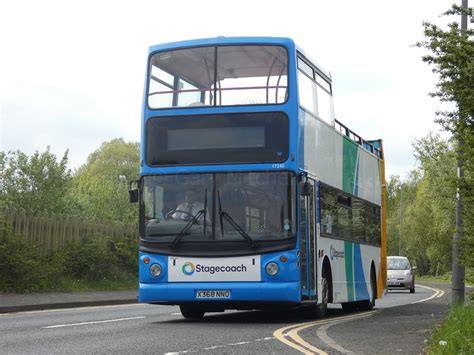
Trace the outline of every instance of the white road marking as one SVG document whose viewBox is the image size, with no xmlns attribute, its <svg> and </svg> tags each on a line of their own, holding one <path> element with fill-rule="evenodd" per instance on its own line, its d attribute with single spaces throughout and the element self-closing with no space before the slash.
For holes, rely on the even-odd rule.
<svg viewBox="0 0 474 355">
<path fill-rule="evenodd" d="M 101 306 L 89 306 L 83 307 L 67 308 L 47 309 L 43 310 L 27 311 L 15 312 L 0 314 L 0 316 L 20 315 L 24 315 L 40 313 L 48 313 L 68 311 L 78 311 L 91 309 L 92 310 L 113 308 L 124 307 L 145 307 L 149 305 L 143 304 L 134 303 L 132 304 L 113 305 Z"/>
<path fill-rule="evenodd" d="M 416 287 L 421 287 L 436 292 L 431 296 L 429 297 L 418 301 L 412 302 L 410 303 L 413 304 L 429 301 L 427 300 L 429 300 L 442 297 L 445 293 L 445 291 L 439 289 L 433 288 L 426 286 L 416 284 Z"/>
<path fill-rule="evenodd" d="M 247 345 L 252 343 L 266 341 L 275 339 L 275 337 L 263 337 L 265 338 L 261 338 L 247 341 L 243 341 L 235 343 L 225 344 L 216 345 L 204 348 L 198 349 L 192 349 L 177 351 L 165 353 L 165 355 L 177 355 L 190 353 L 194 353 L 213 350 L 227 348 L 227 347 L 236 346 Z"/>
<path fill-rule="evenodd" d="M 84 322 L 78 323 L 62 324 L 43 327 L 40 329 L 50 329 L 66 327 L 78 326 L 96 324 L 109 323 L 116 322 L 133 320 L 140 319 L 144 319 L 147 317 L 141 316 L 137 317 L 123 318 L 116 319 L 97 321 Z"/>
</svg>

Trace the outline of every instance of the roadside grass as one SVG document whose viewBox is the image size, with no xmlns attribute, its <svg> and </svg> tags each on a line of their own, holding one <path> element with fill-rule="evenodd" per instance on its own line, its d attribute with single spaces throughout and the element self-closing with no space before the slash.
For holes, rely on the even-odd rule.
<svg viewBox="0 0 474 355">
<path fill-rule="evenodd" d="M 428 342 L 428 354 L 474 354 L 474 304 L 470 303 L 463 306 L 457 306 L 452 308 L 448 316 L 438 329 L 436 329 Z"/>
<path fill-rule="evenodd" d="M 59 279 L 52 287 L 42 292 L 75 292 L 98 291 L 108 291 L 131 290 L 138 288 L 138 278 L 134 275 L 125 275 L 114 280 L 105 279 L 101 280 L 86 280 L 63 278 Z"/>
<path fill-rule="evenodd" d="M 416 275 L 416 280 L 422 281 L 433 282 L 447 283 L 451 283 L 451 275 L 449 274 L 440 276 L 422 275 Z"/>
<path fill-rule="evenodd" d="M 446 274 L 438 276 L 428 275 L 416 275 L 416 280 L 422 281 L 433 282 L 447 283 L 451 283 L 452 279 L 452 277 L 451 273 L 446 273 Z M 466 269 L 465 272 L 465 285 L 468 286 L 474 286 L 474 270 L 470 269 Z"/>
</svg>

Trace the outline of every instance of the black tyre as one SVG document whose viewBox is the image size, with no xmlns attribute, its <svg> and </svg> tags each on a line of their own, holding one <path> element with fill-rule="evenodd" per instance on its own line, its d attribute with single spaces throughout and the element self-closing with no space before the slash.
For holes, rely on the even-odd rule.
<svg viewBox="0 0 474 355">
<path fill-rule="evenodd" d="M 355 302 L 348 302 L 346 303 L 342 303 L 341 305 L 343 309 L 344 312 L 353 312 L 357 310 L 357 303 Z"/>
<path fill-rule="evenodd" d="M 410 293 L 415 293 L 415 276 L 413 276 L 413 279 L 412 288 L 410 288 Z"/>
<path fill-rule="evenodd" d="M 314 313 L 317 318 L 322 318 L 326 315 L 327 311 L 328 302 L 329 296 L 329 288 L 327 279 L 324 277 L 322 277 L 321 282 L 321 290 L 322 296 L 321 303 L 320 303 L 315 306 Z"/>
<path fill-rule="evenodd" d="M 205 313 L 202 309 L 195 307 L 187 305 L 180 305 L 180 310 L 184 318 L 191 319 L 202 319 Z"/>
<path fill-rule="evenodd" d="M 358 308 L 361 310 L 371 310 L 373 309 L 375 305 L 376 289 L 376 283 L 374 278 L 372 274 L 371 275 L 371 282 L 370 280 L 371 288 L 371 293 L 370 300 L 362 301 L 358 302 Z"/>
</svg>

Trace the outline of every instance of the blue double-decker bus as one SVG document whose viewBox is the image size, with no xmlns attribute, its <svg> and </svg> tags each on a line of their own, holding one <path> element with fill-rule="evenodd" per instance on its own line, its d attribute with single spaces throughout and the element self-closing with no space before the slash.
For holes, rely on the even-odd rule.
<svg viewBox="0 0 474 355">
<path fill-rule="evenodd" d="M 384 164 L 381 141 L 366 141 L 334 118 L 331 77 L 288 38 L 249 37 L 219 37 L 152 46 L 149 51 L 143 106 L 140 179 L 130 184 L 130 200 L 139 203 L 139 302 L 178 306 L 185 318 L 201 318 L 205 313 L 233 309 L 257 309 L 305 306 L 317 316 L 323 316 L 329 303 L 338 303 L 348 309 L 370 309 L 383 294 L 385 286 L 385 233 L 383 196 Z"/>
</svg>

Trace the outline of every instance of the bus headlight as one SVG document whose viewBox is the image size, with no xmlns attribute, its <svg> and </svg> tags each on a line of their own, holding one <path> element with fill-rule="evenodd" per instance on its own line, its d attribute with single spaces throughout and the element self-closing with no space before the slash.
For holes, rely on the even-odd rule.
<svg viewBox="0 0 474 355">
<path fill-rule="evenodd" d="M 152 264 L 150 267 L 150 272 L 153 277 L 157 277 L 161 275 L 162 269 L 161 265 L 159 264 Z"/>
<path fill-rule="evenodd" d="M 266 268 L 266 272 L 271 276 L 273 276 L 277 274 L 279 270 L 279 268 L 278 264 L 274 262 L 271 262 L 267 264 L 265 270 Z"/>
</svg>

